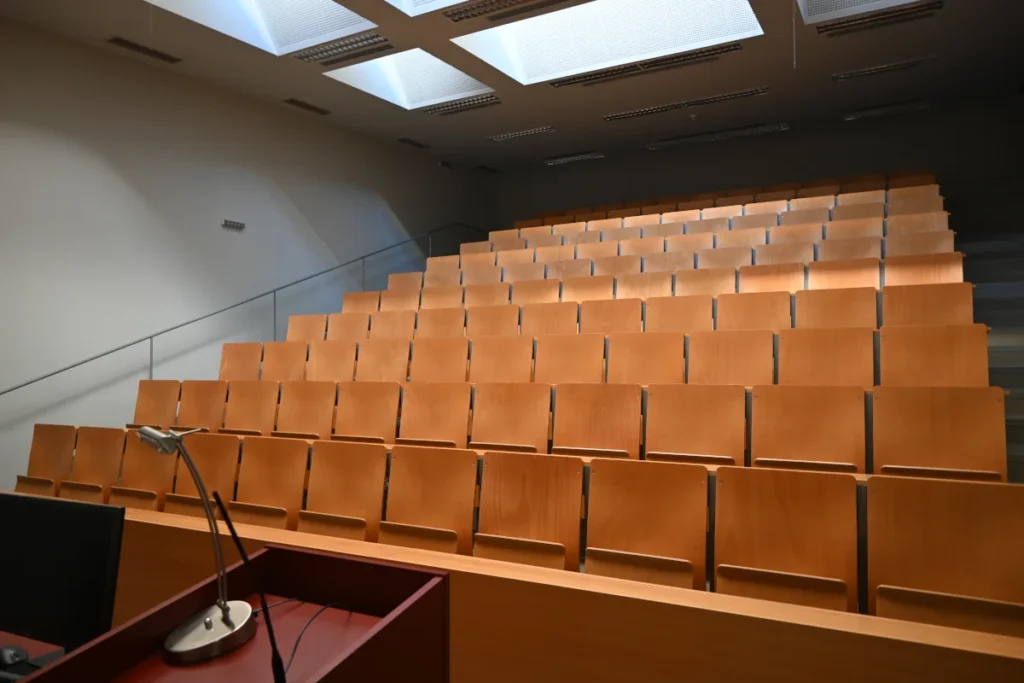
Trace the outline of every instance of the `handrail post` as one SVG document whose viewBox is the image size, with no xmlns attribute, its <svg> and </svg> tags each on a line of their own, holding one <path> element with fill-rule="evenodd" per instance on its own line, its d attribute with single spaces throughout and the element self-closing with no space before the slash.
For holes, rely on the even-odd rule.
<svg viewBox="0 0 1024 683">
<path fill-rule="evenodd" d="M 272 291 L 273 305 L 273 339 L 276 343 L 277 339 L 277 290 Z"/>
<path fill-rule="evenodd" d="M 366 291 L 367 267 L 366 262 L 367 260 L 365 256 L 361 260 L 362 271 L 361 280 L 361 291 Z"/>
<path fill-rule="evenodd" d="M 151 381 L 154 377 L 154 338 L 152 335 L 149 339 L 149 370 L 148 377 Z"/>
<path fill-rule="evenodd" d="M 428 258 L 433 256 L 432 255 L 432 236 L 433 235 L 429 234 L 427 235 L 428 239 Z"/>
</svg>

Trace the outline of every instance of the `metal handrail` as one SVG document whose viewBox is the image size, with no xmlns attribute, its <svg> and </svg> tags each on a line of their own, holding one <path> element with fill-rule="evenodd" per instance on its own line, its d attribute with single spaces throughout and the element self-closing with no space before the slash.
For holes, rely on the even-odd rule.
<svg viewBox="0 0 1024 683">
<path fill-rule="evenodd" d="M 150 341 L 150 379 L 152 379 L 153 359 L 153 338 L 169 333 L 253 302 L 268 296 L 275 296 L 275 336 L 276 334 L 276 296 L 278 292 L 353 264 L 367 259 L 395 248 L 427 238 L 429 246 L 433 242 L 428 239 L 436 233 L 458 227 L 484 232 L 482 229 L 459 222 L 453 222 L 337 265 L 244 300 L 232 305 L 148 335 L 56 370 L 0 391 L 0 397 L 26 387 L 142 343 Z M 428 246 L 428 257 L 432 248 Z"/>
</svg>

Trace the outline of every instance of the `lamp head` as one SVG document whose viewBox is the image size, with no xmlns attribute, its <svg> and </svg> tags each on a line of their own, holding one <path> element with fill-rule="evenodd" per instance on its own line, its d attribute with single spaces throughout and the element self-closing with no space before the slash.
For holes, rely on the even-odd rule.
<svg viewBox="0 0 1024 683">
<path fill-rule="evenodd" d="M 161 453 L 171 455 L 175 454 L 178 449 L 178 444 L 177 435 L 173 433 L 165 433 L 152 427 L 144 426 L 138 430 L 138 435 L 139 439 L 154 449 Z"/>
</svg>

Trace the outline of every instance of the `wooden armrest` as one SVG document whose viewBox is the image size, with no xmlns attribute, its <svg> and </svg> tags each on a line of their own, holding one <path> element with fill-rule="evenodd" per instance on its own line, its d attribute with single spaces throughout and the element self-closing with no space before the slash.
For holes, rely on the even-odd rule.
<svg viewBox="0 0 1024 683">
<path fill-rule="evenodd" d="M 477 533 L 474 537 L 473 556 L 478 557 L 562 570 L 565 570 L 565 548 L 563 544 L 505 536 Z"/>
<path fill-rule="evenodd" d="M 486 442 L 470 442 L 468 447 L 473 450 L 517 452 L 526 453 L 538 453 L 535 446 L 519 444 L 493 443 Z"/>
<path fill-rule="evenodd" d="M 159 497 L 157 493 L 153 491 L 144 490 L 125 487 L 112 486 L 110 490 L 109 504 L 126 508 L 141 509 L 159 511 Z"/>
<path fill-rule="evenodd" d="M 813 461 L 789 459 L 755 458 L 753 466 L 770 468 L 812 470 L 826 472 L 857 473 L 857 468 L 854 464 L 830 461 Z"/>
<path fill-rule="evenodd" d="M 165 497 L 164 512 L 196 517 L 205 518 L 205 511 L 200 498 L 197 496 L 188 496 L 180 494 L 171 493 L 167 493 Z M 220 517 L 218 508 L 214 507 L 214 513 L 216 517 Z"/>
<path fill-rule="evenodd" d="M 885 585 L 879 585 L 876 590 L 876 616 L 1005 635 L 1024 638 L 1024 604 Z"/>
<path fill-rule="evenodd" d="M 61 481 L 59 497 L 65 499 L 97 503 L 105 503 L 108 492 L 104 492 L 104 487 L 100 485 L 88 483 L 69 481 Z"/>
<path fill-rule="evenodd" d="M 979 470 L 966 470 L 947 468 L 939 468 L 893 465 L 884 465 L 879 473 L 888 475 L 921 477 L 945 479 L 960 479 L 986 481 L 1002 481 L 1002 477 L 998 472 Z"/>
<path fill-rule="evenodd" d="M 219 433 L 224 434 L 242 436 L 262 436 L 262 432 L 258 430 L 224 428 L 218 431 Z"/>
<path fill-rule="evenodd" d="M 271 436 L 279 438 L 286 438 L 310 440 L 319 440 L 319 435 L 315 433 L 280 431 L 275 431 L 271 432 Z"/>
<path fill-rule="evenodd" d="M 366 541 L 367 524 L 365 519 L 312 511 L 300 510 L 297 531 L 312 533 L 353 540 Z"/>
<path fill-rule="evenodd" d="M 716 592 L 842 611 L 846 611 L 849 606 L 846 582 L 838 579 L 726 564 L 718 564 L 716 572 Z"/>
<path fill-rule="evenodd" d="M 735 459 L 729 456 L 705 454 L 697 454 L 653 451 L 645 454 L 647 460 L 653 460 L 686 463 L 725 466 L 732 466 L 736 464 Z"/>
<path fill-rule="evenodd" d="M 578 447 L 561 446 L 552 448 L 552 454 L 561 455 L 579 456 L 583 458 L 585 462 L 589 462 L 592 458 L 601 457 L 606 458 L 629 459 L 630 455 L 627 451 L 614 449 L 605 449 Z"/>
<path fill-rule="evenodd" d="M 586 551 L 585 573 L 683 588 L 693 588 L 693 568 L 689 560 L 600 548 L 588 547 Z"/>
<path fill-rule="evenodd" d="M 331 436 L 331 440 L 347 442 L 360 443 L 385 444 L 384 437 L 367 436 L 345 435 L 335 434 Z"/>
<path fill-rule="evenodd" d="M 384 544 L 423 549 L 454 554 L 458 549 L 458 541 L 457 534 L 452 530 L 392 522 L 382 521 L 380 527 L 379 542 Z"/>
<path fill-rule="evenodd" d="M 400 445 L 417 446 L 455 448 L 457 444 L 453 441 L 447 440 L 418 439 L 408 438 L 397 438 L 395 443 Z"/>
<path fill-rule="evenodd" d="M 16 493 L 49 497 L 54 497 L 57 493 L 58 489 L 57 482 L 49 479 L 24 475 L 17 475 L 15 490 Z"/>
<path fill-rule="evenodd" d="M 228 500 L 227 504 L 234 521 L 267 527 L 282 529 L 287 529 L 288 513 L 284 508 Z"/>
</svg>

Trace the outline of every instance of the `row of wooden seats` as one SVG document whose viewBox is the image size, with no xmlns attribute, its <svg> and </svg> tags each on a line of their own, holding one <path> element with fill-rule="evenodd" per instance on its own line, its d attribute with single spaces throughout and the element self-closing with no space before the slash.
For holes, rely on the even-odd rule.
<svg viewBox="0 0 1024 683">
<path fill-rule="evenodd" d="M 744 329 L 692 332 L 612 332 L 464 337 L 378 338 L 328 341 L 227 344 L 223 346 L 220 379 L 228 381 L 354 381 L 437 382 L 607 382 L 722 384 L 755 385 L 776 383 L 872 386 L 877 376 L 884 386 L 988 386 L 988 330 L 985 325 L 883 326 L 877 334 L 872 326 L 860 328 L 790 328 L 789 300 L 773 312 L 763 294 L 750 296 L 747 322 L 779 326 L 777 337 L 772 329 Z M 274 361 L 274 373 L 260 367 L 259 354 L 264 347 L 272 358 L 290 355 L 288 373 L 279 372 L 284 361 Z M 575 327 L 575 313 L 569 310 L 564 322 Z M 552 304 L 552 322 L 558 321 L 558 305 Z"/>
<path fill-rule="evenodd" d="M 973 285 L 966 283 L 884 287 L 880 292 L 871 288 L 801 290 L 792 295 L 787 292 L 734 293 L 605 300 L 568 301 L 519 305 L 506 303 L 494 305 L 397 311 L 300 315 L 289 317 L 287 341 L 306 342 L 340 339 L 457 337 L 626 332 L 694 332 L 715 330 L 762 329 L 860 327 L 873 328 L 882 325 L 961 325 L 973 323 Z M 671 294 L 671 278 L 666 278 L 664 294 Z"/>
</svg>

